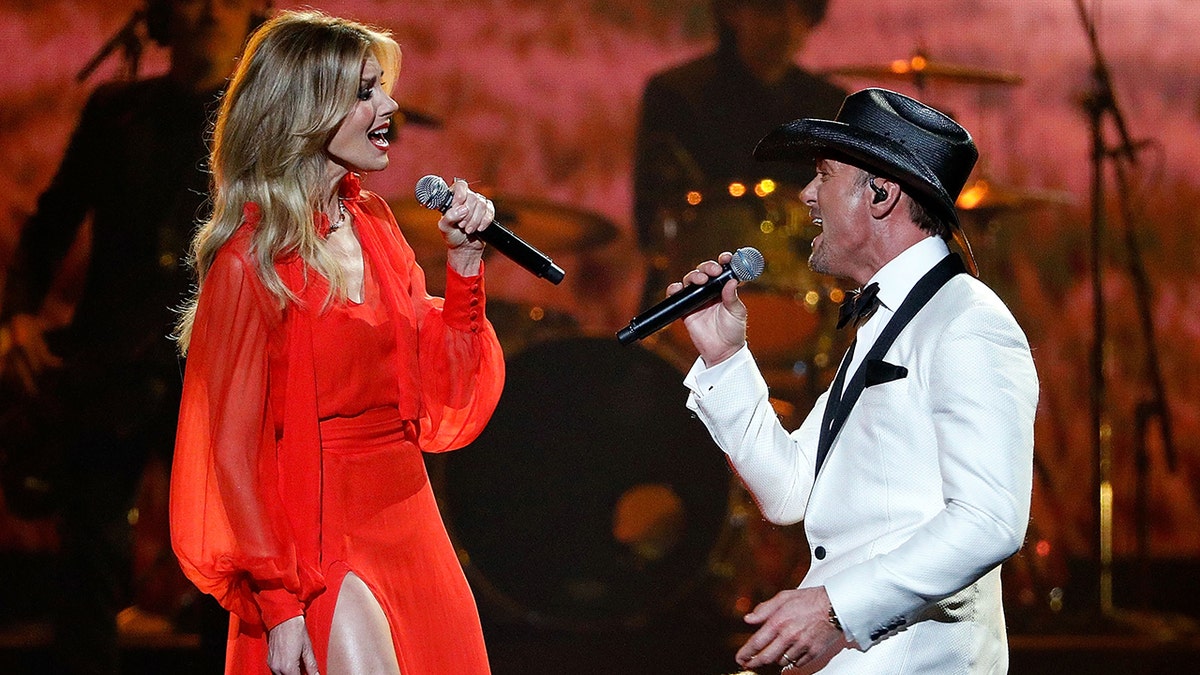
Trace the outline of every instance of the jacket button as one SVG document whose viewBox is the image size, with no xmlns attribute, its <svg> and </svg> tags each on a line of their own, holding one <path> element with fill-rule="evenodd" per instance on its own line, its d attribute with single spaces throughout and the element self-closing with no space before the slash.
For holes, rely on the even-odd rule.
<svg viewBox="0 0 1200 675">
<path fill-rule="evenodd" d="M 822 546 L 817 546 L 814 550 L 814 556 L 819 560 L 823 560 L 826 556 L 826 549 Z"/>
</svg>

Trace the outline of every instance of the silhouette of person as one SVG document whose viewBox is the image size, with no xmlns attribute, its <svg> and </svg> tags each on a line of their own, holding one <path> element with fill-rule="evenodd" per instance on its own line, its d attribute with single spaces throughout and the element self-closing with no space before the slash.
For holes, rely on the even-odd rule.
<svg viewBox="0 0 1200 675">
<path fill-rule="evenodd" d="M 192 282 L 184 257 L 207 196 L 206 130 L 220 93 L 250 30 L 262 19 L 263 0 L 148 0 L 145 7 L 147 33 L 170 50 L 170 70 L 158 78 L 102 84 L 89 98 L 55 177 L 39 198 L 36 212 L 23 228 L 2 305 L 13 340 L 35 372 L 59 366 L 62 427 L 68 438 L 56 492 L 61 510 L 61 575 L 53 614 L 60 673 L 118 673 L 117 613 L 131 602 L 133 532 L 129 516 L 145 466 L 152 456 L 170 457 L 180 396 L 181 368 L 170 334 Z M 93 230 L 88 265 L 72 321 L 60 331 L 42 310 L 46 297 L 76 236 L 89 216 Z"/>
</svg>

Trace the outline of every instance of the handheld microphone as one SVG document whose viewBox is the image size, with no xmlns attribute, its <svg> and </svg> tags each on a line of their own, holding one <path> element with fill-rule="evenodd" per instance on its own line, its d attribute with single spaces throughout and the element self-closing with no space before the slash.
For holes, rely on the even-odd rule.
<svg viewBox="0 0 1200 675">
<path fill-rule="evenodd" d="M 493 246 L 504 255 L 535 275 L 544 278 L 557 285 L 564 279 L 565 272 L 543 253 L 518 237 L 511 231 L 493 220 L 489 227 L 477 232 L 472 235 Z M 415 190 L 416 200 L 426 207 L 444 213 L 452 203 L 453 193 L 441 177 L 434 175 L 426 175 L 417 182 Z"/>
<path fill-rule="evenodd" d="M 724 271 L 704 284 L 688 286 L 632 319 L 628 326 L 617 332 L 617 340 L 623 345 L 645 338 L 720 294 L 723 287 L 731 278 L 742 282 L 753 281 L 761 275 L 765 268 L 765 259 L 759 251 L 752 247 L 743 247 L 736 251 L 729 263 L 723 266 Z"/>
</svg>

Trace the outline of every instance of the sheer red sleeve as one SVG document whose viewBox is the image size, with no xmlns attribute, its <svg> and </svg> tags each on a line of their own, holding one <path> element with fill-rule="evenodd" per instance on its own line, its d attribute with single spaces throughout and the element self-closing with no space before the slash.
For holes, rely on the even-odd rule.
<svg viewBox="0 0 1200 675">
<path fill-rule="evenodd" d="M 185 573 L 194 584 L 244 620 L 269 627 L 302 612 L 301 600 L 315 592 L 316 579 L 300 572 L 296 549 L 279 496 L 275 430 L 268 392 L 271 337 L 280 330 L 281 314 L 246 258 L 238 252 L 235 239 L 220 252 L 204 280 L 190 342 L 171 481 L 170 510 L 172 544 Z"/>
<path fill-rule="evenodd" d="M 475 439 L 484 428 L 497 404 L 504 384 L 505 369 L 502 351 L 495 331 L 485 315 L 486 304 L 482 268 L 479 276 L 463 277 L 447 268 L 446 299 L 430 296 L 427 291 L 424 273 L 416 262 L 414 253 L 403 237 L 386 201 L 365 192 L 364 209 L 377 218 L 383 229 L 380 233 L 387 257 L 400 277 L 417 328 L 416 343 L 419 375 L 415 380 L 420 390 L 420 446 L 424 452 L 441 452 L 460 448 Z M 366 242 L 371 249 L 374 242 Z"/>
<path fill-rule="evenodd" d="M 422 420 L 420 442 L 423 451 L 440 452 L 459 448 L 471 442 L 481 433 L 497 404 L 503 387 L 505 375 L 503 356 L 495 331 L 485 316 L 484 276 L 462 277 L 447 267 L 445 300 L 423 295 L 423 275 L 419 271 L 425 308 L 418 327 L 420 378 L 425 416 Z"/>
</svg>

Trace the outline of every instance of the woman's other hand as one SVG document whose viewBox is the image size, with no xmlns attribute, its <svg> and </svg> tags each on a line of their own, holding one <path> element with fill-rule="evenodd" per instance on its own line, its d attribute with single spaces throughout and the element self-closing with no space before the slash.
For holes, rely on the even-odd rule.
<svg viewBox="0 0 1200 675">
<path fill-rule="evenodd" d="M 274 675 L 319 675 L 315 656 L 303 616 L 296 616 L 279 624 L 268 631 L 268 655 L 267 659 L 269 668 Z"/>
</svg>

